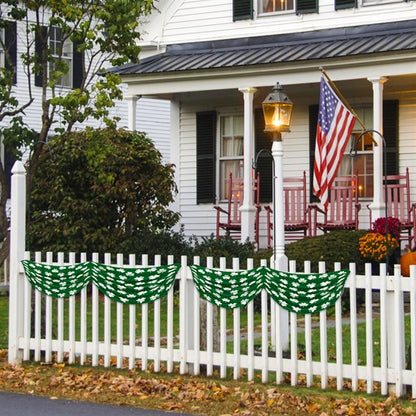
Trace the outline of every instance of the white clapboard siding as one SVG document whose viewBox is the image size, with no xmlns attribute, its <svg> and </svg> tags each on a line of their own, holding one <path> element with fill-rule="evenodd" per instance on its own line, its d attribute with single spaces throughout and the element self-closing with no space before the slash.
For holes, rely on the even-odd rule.
<svg viewBox="0 0 416 416">
<path fill-rule="evenodd" d="M 153 41 L 160 46 L 178 43 L 268 35 L 279 33 L 294 33 L 304 31 L 387 22 L 394 20 L 408 20 L 415 11 L 411 2 L 382 2 L 364 5 L 360 2 L 358 7 L 335 11 L 334 0 L 319 0 L 319 13 L 314 13 L 298 15 L 294 12 L 261 15 L 257 14 L 257 1 L 254 1 L 254 18 L 240 21 L 233 21 L 231 0 L 212 0 L 205 2 L 194 0 L 177 0 L 170 2 L 166 2 L 158 7 L 142 26 L 143 40 Z"/>
</svg>

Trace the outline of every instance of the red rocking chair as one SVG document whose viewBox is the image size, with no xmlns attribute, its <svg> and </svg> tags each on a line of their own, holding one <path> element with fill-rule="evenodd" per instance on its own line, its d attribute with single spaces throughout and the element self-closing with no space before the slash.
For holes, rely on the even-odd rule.
<svg viewBox="0 0 416 416">
<path fill-rule="evenodd" d="M 243 179 L 233 179 L 232 174 L 230 172 L 228 183 L 228 205 L 227 209 L 217 205 L 213 207 L 217 210 L 216 225 L 216 238 L 220 238 L 220 230 L 224 230 L 226 235 L 236 239 L 241 237 L 241 216 L 240 207 L 242 206 L 244 198 L 244 186 Z M 261 209 L 260 200 L 260 175 L 259 172 L 253 180 L 253 200 L 256 208 L 255 231 L 255 241 L 259 246 L 259 213 Z"/>
<path fill-rule="evenodd" d="M 358 230 L 359 222 L 359 211 L 362 207 L 358 202 L 358 175 L 352 176 L 342 176 L 336 177 L 329 190 L 329 201 L 328 208 L 326 212 L 316 205 L 311 206 L 315 213 L 314 218 L 314 224 L 313 235 L 316 235 L 317 229 L 321 230 L 325 233 L 329 231 L 341 229 Z M 323 215 L 323 219 L 319 220 L 317 216 L 318 211 Z"/>
</svg>

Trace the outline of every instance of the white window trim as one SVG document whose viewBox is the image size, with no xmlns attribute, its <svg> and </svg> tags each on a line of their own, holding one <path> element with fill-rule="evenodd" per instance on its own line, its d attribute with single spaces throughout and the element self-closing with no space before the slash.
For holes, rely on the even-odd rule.
<svg viewBox="0 0 416 416">
<path fill-rule="evenodd" d="M 215 174 L 216 180 L 215 190 L 217 197 L 217 202 L 226 202 L 227 200 L 221 198 L 221 161 L 226 159 L 221 158 L 221 118 L 225 117 L 236 116 L 245 117 L 241 109 L 239 109 L 234 111 L 218 112 L 216 132 L 217 132 L 216 137 L 216 155 Z M 244 155 L 238 157 L 227 157 L 226 160 L 240 160 L 244 158 Z"/>
<path fill-rule="evenodd" d="M 0 68 L 4 68 L 5 66 L 5 53 L 4 49 L 3 49 L 0 44 Z M 0 28 L 0 36 L 3 41 L 5 37 L 5 33 L 4 28 Z"/>
<path fill-rule="evenodd" d="M 281 15 L 292 14 L 296 13 L 295 12 L 295 8 L 296 0 L 293 0 L 293 8 L 291 9 L 279 11 L 267 12 L 263 12 L 262 9 L 262 4 L 261 4 L 263 0 L 257 0 L 256 2 L 257 12 L 257 16 L 261 17 Z"/>
<path fill-rule="evenodd" d="M 65 77 L 68 77 L 69 81 L 68 84 L 60 84 L 58 79 L 58 81 L 56 85 L 62 88 L 68 89 L 72 89 L 73 87 L 73 54 L 72 52 L 68 55 L 70 56 L 64 55 L 65 46 L 68 46 L 72 50 L 72 42 L 68 40 L 67 40 L 62 44 L 64 44 L 63 49 L 61 56 L 57 55 L 51 54 L 53 58 L 57 59 L 61 58 L 63 60 L 67 62 L 69 70 L 67 74 L 65 74 Z M 56 39 L 58 38 L 51 39 L 51 36 L 49 39 L 49 47 L 51 46 L 51 42 L 57 43 L 61 43 L 63 41 Z M 51 61 L 48 66 L 48 70 L 50 70 L 53 63 Z M 55 30 L 54 33 L 56 34 Z"/>
</svg>

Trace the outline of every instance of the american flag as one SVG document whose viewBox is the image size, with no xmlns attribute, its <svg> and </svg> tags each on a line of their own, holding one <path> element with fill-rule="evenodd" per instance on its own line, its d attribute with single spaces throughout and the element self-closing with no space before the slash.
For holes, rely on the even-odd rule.
<svg viewBox="0 0 416 416">
<path fill-rule="evenodd" d="M 355 117 L 340 100 L 329 84 L 322 75 L 320 89 L 320 97 L 318 121 L 316 138 L 314 171 L 313 184 L 313 193 L 319 198 L 326 211 L 328 204 L 328 197 L 329 189 L 336 176 L 339 165 L 341 161 L 355 122 Z"/>
</svg>

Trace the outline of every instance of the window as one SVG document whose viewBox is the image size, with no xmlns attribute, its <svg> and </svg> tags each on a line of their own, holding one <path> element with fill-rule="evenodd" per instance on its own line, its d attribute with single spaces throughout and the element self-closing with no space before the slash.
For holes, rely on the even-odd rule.
<svg viewBox="0 0 416 416">
<path fill-rule="evenodd" d="M 47 77 L 44 77 L 42 62 L 43 51 L 47 48 L 49 48 L 54 61 L 49 63 L 48 71 L 59 71 L 68 72 L 60 77 L 57 84 L 66 87 L 79 88 L 82 83 L 84 67 L 83 56 L 82 52 L 78 51 L 77 44 L 70 41 L 63 41 L 63 34 L 61 29 L 57 27 L 51 27 L 49 37 L 47 27 L 39 27 L 35 34 L 35 50 L 36 54 L 39 58 L 39 68 L 35 73 L 35 86 L 41 87 L 47 84 Z M 61 62 L 58 61 L 60 57 Z"/>
<path fill-rule="evenodd" d="M 209 203 L 215 203 L 226 195 L 226 179 L 231 171 L 235 177 L 243 177 L 243 115 L 238 115 L 217 117 L 217 113 L 213 111 L 196 113 L 196 204 Z M 272 202 L 272 160 L 270 152 L 261 152 L 256 164 L 256 173 L 259 172 L 261 184 L 260 191 L 260 202 Z M 258 108 L 254 110 L 255 124 L 255 149 L 256 155 L 260 150 L 271 149 L 271 137 L 264 130 L 264 118 L 262 108 Z"/>
<path fill-rule="evenodd" d="M 357 0 L 335 0 L 335 10 L 339 10 L 344 9 L 357 7 Z"/>
<path fill-rule="evenodd" d="M 359 143 L 357 143 L 357 152 L 350 153 L 362 131 L 361 125 L 357 122 L 356 122 L 350 141 L 346 148 L 346 150 L 339 168 L 338 175 L 352 175 L 356 173 L 358 174 L 359 197 L 366 198 L 371 198 L 373 195 L 373 142 L 369 133 L 362 136 Z M 355 110 L 357 114 L 367 127 L 369 129 L 373 127 L 372 108 L 367 107 L 365 108 L 356 108 Z"/>
<path fill-rule="evenodd" d="M 260 13 L 269 13 L 278 12 L 289 11 L 294 10 L 294 0 L 260 0 L 260 4 L 259 9 Z"/>
<path fill-rule="evenodd" d="M 231 172 L 234 179 L 239 179 L 243 178 L 243 151 L 244 129 L 244 123 L 243 116 L 229 115 L 231 116 L 220 116 L 220 123 L 219 146 L 219 180 L 220 184 L 219 195 L 222 200 L 227 198 L 228 189 L 227 188 L 229 175 Z"/>
<path fill-rule="evenodd" d="M 72 42 L 68 41 L 63 41 L 63 34 L 61 29 L 56 27 L 52 27 L 50 32 L 49 43 L 51 54 L 55 61 L 50 62 L 49 67 L 49 72 L 56 71 L 62 72 L 60 71 L 66 72 L 65 74 L 59 77 L 58 84 L 59 85 L 67 87 L 72 87 Z"/>
</svg>

